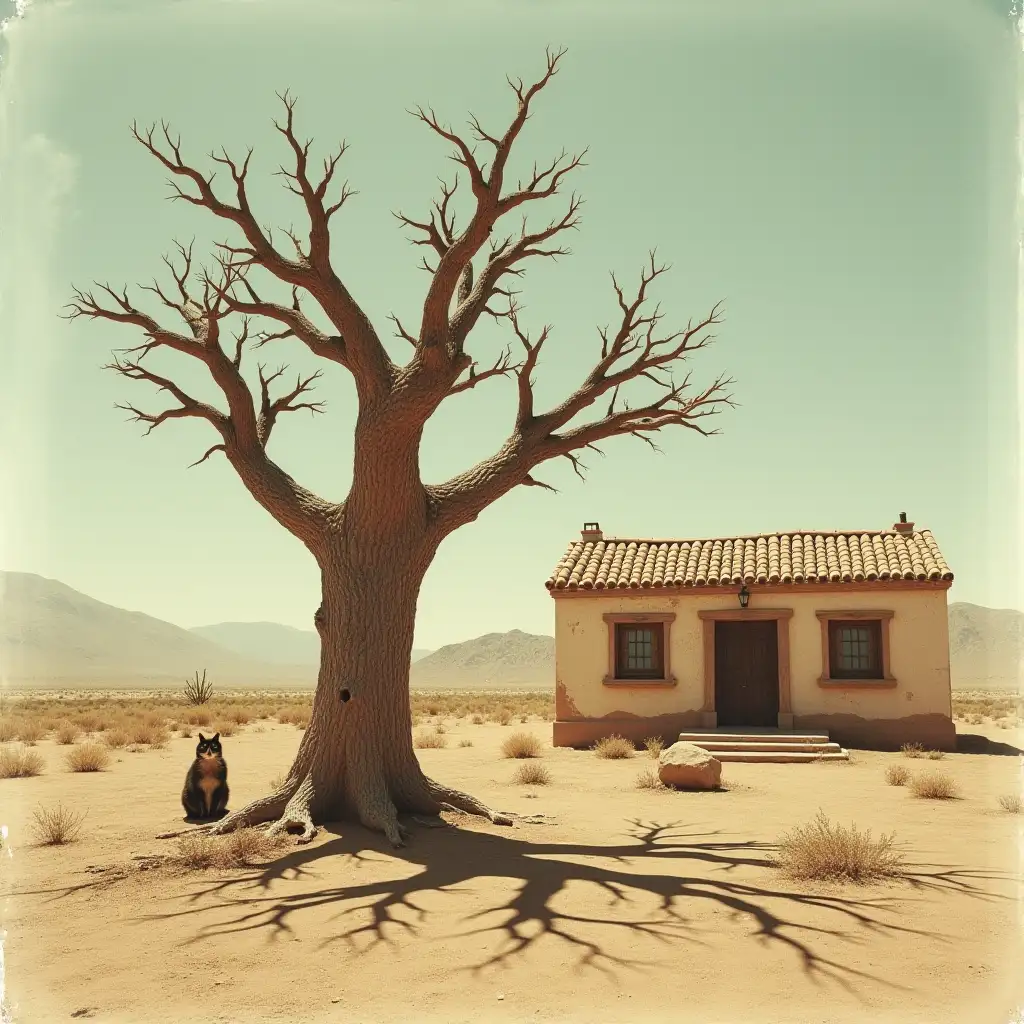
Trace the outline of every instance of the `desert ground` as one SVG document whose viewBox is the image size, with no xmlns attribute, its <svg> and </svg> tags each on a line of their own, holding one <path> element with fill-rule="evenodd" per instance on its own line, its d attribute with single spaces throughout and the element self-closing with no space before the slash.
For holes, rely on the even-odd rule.
<svg viewBox="0 0 1024 1024">
<path fill-rule="evenodd" d="M 1013 698 L 958 694 L 958 730 L 973 735 L 967 747 L 999 752 L 946 754 L 943 758 L 854 750 L 849 763 L 724 764 L 722 791 L 698 792 L 637 788 L 637 778 L 657 765 L 644 750 L 619 760 L 550 746 L 550 695 L 414 695 L 419 736 L 426 771 L 518 816 L 513 828 L 446 813 L 447 828 L 418 827 L 402 850 L 351 822 L 328 826 L 310 845 L 251 851 L 242 866 L 202 866 L 210 848 L 157 834 L 185 828 L 178 796 L 200 730 L 222 727 L 234 808 L 262 792 L 288 767 L 300 737 L 308 695 L 240 694 L 191 710 L 171 695 L 53 693 L 7 697 L 0 723 L 0 755 L 39 754 L 40 774 L 0 779 L 0 821 L 6 829 L 1 865 L 6 1009 L 13 1021 L 345 1022 L 700 1022 L 832 1024 L 851 1022 L 1003 1022 L 1022 1019 L 1021 858 L 1024 816 L 1010 806 L 1021 789 L 1021 719 Z M 772 861 L 781 837 L 822 810 L 832 821 L 894 835 L 904 873 L 882 882 L 796 881 Z M 958 788 L 954 799 L 926 799 L 885 780 L 894 763 L 911 773 L 939 772 Z M 76 841 L 45 846 L 32 830 L 37 813 L 62 807 L 84 817 Z M 84 741 L 103 744 L 111 759 L 101 771 L 70 771 L 66 760 Z M 501 746 L 517 731 L 540 739 L 538 759 L 506 758 Z M 550 781 L 529 786 L 513 780 L 524 764 L 545 766 Z"/>
</svg>

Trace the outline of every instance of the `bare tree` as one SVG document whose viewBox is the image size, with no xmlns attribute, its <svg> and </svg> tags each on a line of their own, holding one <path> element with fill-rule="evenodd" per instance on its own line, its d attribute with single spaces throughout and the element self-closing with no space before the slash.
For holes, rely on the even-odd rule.
<svg viewBox="0 0 1024 1024">
<path fill-rule="evenodd" d="M 165 258 L 174 287 L 147 287 L 185 326 L 173 331 L 131 302 L 126 290 L 97 285 L 102 294 L 76 290 L 67 316 L 108 320 L 141 329 L 145 342 L 119 351 L 110 367 L 127 378 L 153 383 L 175 403 L 157 413 L 123 405 L 149 431 L 174 418 L 206 419 L 219 439 L 193 466 L 220 451 L 257 502 L 310 550 L 322 572 L 322 602 L 314 618 L 323 646 L 312 717 L 289 773 L 277 791 L 231 814 L 212 829 L 219 833 L 262 823 L 312 839 L 318 823 L 351 814 L 399 846 L 407 832 L 399 813 L 434 816 L 453 807 L 507 825 L 511 819 L 424 775 L 414 753 L 410 727 L 409 673 L 416 604 L 422 580 L 442 539 L 520 484 L 553 489 L 533 475 L 538 465 L 564 457 L 582 477 L 579 453 L 620 434 L 648 441 L 664 427 L 682 426 L 706 435 L 705 419 L 730 402 L 724 377 L 699 390 L 671 373 L 713 338 L 707 330 L 720 321 L 719 308 L 684 329 L 664 332 L 660 308 L 649 303 L 650 286 L 667 270 L 652 255 L 630 297 L 612 277 L 619 312 L 617 326 L 600 330 L 600 357 L 576 389 L 554 409 L 536 410 L 532 377 L 550 328 L 532 338 L 522 325 L 513 283 L 529 260 L 567 254 L 560 237 L 578 225 L 580 200 L 574 193 L 561 213 L 541 228 L 521 227 L 504 237 L 491 233 L 500 220 L 559 194 L 565 178 L 581 165 L 583 155 L 562 154 L 508 189 L 505 166 L 536 98 L 556 73 L 565 51 L 548 52 L 545 73 L 531 85 L 508 79 L 516 100 L 516 113 L 502 135 L 489 134 L 474 116 L 466 139 L 419 107 L 414 116 L 449 144 L 472 193 L 472 215 L 460 232 L 451 207 L 460 180 L 445 184 L 426 219 L 395 215 L 432 254 L 419 328 L 412 333 L 392 317 L 412 353 L 405 364 L 393 362 L 372 323 L 330 263 L 330 221 L 352 194 L 347 184 L 331 189 L 344 143 L 311 178 L 310 141 L 300 142 L 293 128 L 294 100 L 283 94 L 284 120 L 274 124 L 291 150 L 292 169 L 280 171 L 308 214 L 308 238 L 287 231 L 295 255 L 279 251 L 251 208 L 246 184 L 251 149 L 240 163 L 223 151 L 210 155 L 232 178 L 234 197 L 224 199 L 214 191 L 213 179 L 187 163 L 167 124 L 143 130 L 133 123 L 133 135 L 170 173 L 173 197 L 202 208 L 239 231 L 241 238 L 219 244 L 214 272 L 194 267 L 191 248 L 177 245 L 178 259 Z M 259 395 L 249 388 L 240 369 L 246 348 L 295 337 L 319 358 L 342 365 L 353 377 L 358 404 L 351 489 L 343 502 L 333 504 L 302 487 L 268 455 L 268 442 L 279 415 L 298 410 L 321 411 L 309 395 L 318 372 L 280 388 L 284 368 L 271 373 L 258 366 Z M 444 483 L 430 484 L 420 479 L 419 450 L 424 425 L 444 400 L 499 375 L 516 379 L 518 399 L 514 428 L 498 452 Z M 146 365 L 154 349 L 171 349 L 204 365 L 223 396 L 223 407 L 200 401 Z M 484 315 L 507 321 L 522 356 L 515 362 L 509 350 L 482 370 L 466 349 L 470 334 Z M 633 409 L 618 400 L 621 387 L 641 377 L 655 386 L 655 397 Z M 292 287 L 290 304 L 260 296 L 255 270 Z M 322 331 L 301 307 L 304 299 L 315 301 L 333 328 Z M 579 415 L 601 401 L 606 414 L 582 423 Z M 229 344 L 222 328 L 230 316 L 242 325 Z M 249 334 L 253 317 L 269 321 L 273 329 Z M 489 165 L 476 156 L 481 146 L 492 149 Z"/>
</svg>

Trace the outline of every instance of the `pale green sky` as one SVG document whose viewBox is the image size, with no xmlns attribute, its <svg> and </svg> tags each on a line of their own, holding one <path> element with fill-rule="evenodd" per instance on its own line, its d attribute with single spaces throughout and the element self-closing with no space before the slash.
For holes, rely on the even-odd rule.
<svg viewBox="0 0 1024 1024">
<path fill-rule="evenodd" d="M 344 172 L 359 193 L 335 223 L 336 267 L 384 334 L 389 310 L 413 322 L 427 279 L 390 210 L 422 214 L 441 174 L 451 173 L 444 146 L 404 111 L 422 101 L 459 126 L 469 110 L 500 127 L 513 111 L 504 75 L 538 75 L 546 43 L 570 49 L 523 136 L 518 167 L 590 144 L 588 163 L 575 182 L 587 199 L 572 258 L 530 268 L 523 286 L 527 326 L 555 325 L 539 374 L 539 400 L 552 403 L 583 377 L 597 353 L 596 327 L 614 316 L 608 270 L 632 283 L 651 245 L 674 266 L 657 295 L 677 323 L 727 302 L 717 345 L 692 360 L 697 381 L 730 372 L 740 407 L 719 417 L 722 436 L 707 441 L 686 430 L 661 435 L 662 456 L 631 438 L 609 442 L 582 485 L 565 464 L 541 472 L 561 493 L 520 488 L 444 544 L 422 590 L 416 645 L 430 647 L 508 628 L 551 633 L 553 609 L 542 583 L 584 520 L 597 519 L 609 534 L 691 537 L 780 530 L 886 528 L 901 510 L 934 532 L 957 577 L 951 599 L 1021 608 L 1018 459 L 1016 37 L 995 0 L 806 0 L 766 4 L 705 2 L 345 2 L 37 0 L 6 25 L 0 87 L 0 335 L 2 339 L 3 567 L 52 576 L 99 599 L 188 626 L 226 620 L 274 620 L 308 628 L 320 597 L 311 557 L 252 501 L 222 458 L 186 470 L 212 441 L 208 424 L 168 423 L 145 440 L 113 402 L 161 406 L 147 388 L 100 370 L 111 349 L 135 342 L 131 330 L 57 319 L 72 284 L 150 280 L 172 238 L 197 236 L 197 252 L 224 232 L 185 204 L 167 202 L 164 171 L 129 138 L 129 122 L 170 118 L 193 159 L 215 146 L 255 144 L 253 196 L 263 221 L 285 226 L 300 214 L 271 171 L 286 157 L 269 122 L 278 112 L 275 89 L 297 94 L 299 127 L 325 148 L 348 138 Z M 326 371 L 327 416 L 282 419 L 271 444 L 273 456 L 303 484 L 340 499 L 349 476 L 352 394 L 340 368 Z M 426 479 L 439 481 L 498 447 L 513 422 L 514 384 L 492 381 L 446 404 L 429 429 L 422 456 Z M 506 340 L 488 327 L 472 348 L 484 363 Z M 309 367 L 298 348 L 282 342 L 267 357 Z M 178 379 L 213 398 L 189 366 Z"/>
</svg>

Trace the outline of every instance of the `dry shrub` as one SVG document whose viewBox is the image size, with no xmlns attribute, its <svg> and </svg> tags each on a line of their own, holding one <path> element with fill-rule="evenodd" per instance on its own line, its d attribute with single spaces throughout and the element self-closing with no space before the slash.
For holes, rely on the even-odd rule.
<svg viewBox="0 0 1024 1024">
<path fill-rule="evenodd" d="M 907 767 L 901 764 L 891 764 L 886 768 L 885 775 L 885 779 L 888 784 L 892 786 L 904 786 L 910 777 L 910 773 Z"/>
<path fill-rule="evenodd" d="M 17 778 L 38 776 L 43 770 L 45 763 L 43 758 L 37 751 L 11 746 L 0 747 L 0 778 Z"/>
<path fill-rule="evenodd" d="M 68 720 L 62 720 L 58 725 L 55 732 L 55 738 L 57 743 L 61 745 L 70 745 L 76 742 L 81 735 L 81 731 L 75 723 Z"/>
<path fill-rule="evenodd" d="M 20 724 L 16 719 L 9 717 L 0 718 L 0 743 L 5 743 L 14 740 L 18 735 Z"/>
<path fill-rule="evenodd" d="M 204 709 L 198 709 L 194 710 L 190 710 L 183 716 L 185 721 L 189 724 L 198 727 L 207 727 L 213 719 L 210 712 Z"/>
<path fill-rule="evenodd" d="M 122 728 L 117 727 L 108 730 L 104 733 L 103 738 L 104 742 L 110 747 L 115 749 L 124 747 L 129 741 L 130 737 L 127 731 Z"/>
<path fill-rule="evenodd" d="M 442 735 L 447 732 L 447 728 L 443 722 L 444 721 L 439 721 L 435 726 L 435 732 Z"/>
<path fill-rule="evenodd" d="M 215 726 L 215 733 L 219 734 L 222 737 L 229 737 L 235 734 L 237 725 L 229 720 L 226 720 Z"/>
<path fill-rule="evenodd" d="M 506 726 L 511 723 L 512 713 L 506 708 L 502 708 L 495 716 L 495 721 L 502 726 Z"/>
<path fill-rule="evenodd" d="M 129 725 L 128 733 L 130 742 L 139 745 L 146 745 L 158 748 L 166 746 L 169 737 L 162 725 L 145 720 L 137 720 Z"/>
<path fill-rule="evenodd" d="M 271 779 L 269 784 L 272 792 L 276 792 L 282 788 L 286 778 L 285 774 L 281 773 Z"/>
<path fill-rule="evenodd" d="M 188 724 L 179 724 L 178 729 L 178 733 L 181 738 L 190 738 L 193 734 L 193 730 Z"/>
<path fill-rule="evenodd" d="M 513 782 L 522 785 L 548 785 L 551 781 L 551 773 L 543 763 L 534 761 L 528 761 L 518 766 L 513 776 Z"/>
<path fill-rule="evenodd" d="M 253 716 L 246 708 L 240 707 L 234 707 L 227 712 L 227 717 L 238 726 L 242 726 L 246 725 L 251 721 Z"/>
<path fill-rule="evenodd" d="M 471 718 L 472 724 L 476 725 L 480 725 L 484 724 L 485 719 L 482 715 L 478 713 L 474 713 Z"/>
<path fill-rule="evenodd" d="M 598 740 L 593 749 L 597 756 L 606 759 L 623 759 L 632 757 L 635 752 L 634 744 L 629 740 L 616 734 Z"/>
<path fill-rule="evenodd" d="M 664 748 L 664 740 L 659 736 L 652 736 L 646 738 L 643 742 L 644 747 L 651 758 L 655 759 L 659 758 Z"/>
<path fill-rule="evenodd" d="M 458 746 L 462 748 L 472 747 L 474 745 L 472 739 L 465 738 L 460 740 Z"/>
<path fill-rule="evenodd" d="M 31 719 L 25 719 L 20 722 L 17 737 L 21 742 L 31 746 L 35 744 L 46 735 L 47 730 L 41 722 Z"/>
<path fill-rule="evenodd" d="M 79 836 L 85 816 L 59 804 L 54 808 L 46 809 L 40 806 L 34 813 L 31 828 L 39 845 L 62 845 L 76 841 Z"/>
<path fill-rule="evenodd" d="M 530 732 L 520 731 L 511 734 L 502 744 L 502 752 L 505 758 L 518 758 L 522 759 L 539 757 L 541 752 L 541 742 L 539 738 Z"/>
<path fill-rule="evenodd" d="M 1003 810 L 1009 813 L 1020 814 L 1024 805 L 1020 794 L 1008 794 L 999 797 L 998 803 Z"/>
<path fill-rule="evenodd" d="M 98 714 L 89 712 L 78 715 L 76 720 L 79 727 L 82 731 L 87 732 L 103 731 L 106 727 L 106 723 Z"/>
<path fill-rule="evenodd" d="M 213 836 L 203 833 L 192 833 L 178 839 L 176 859 L 181 866 L 191 870 L 200 870 L 210 868 L 223 868 L 244 867 L 271 857 L 287 840 L 283 835 L 270 836 L 264 831 L 251 828 L 243 828 L 224 836 Z"/>
<path fill-rule="evenodd" d="M 447 737 L 433 729 L 432 731 L 421 731 L 414 736 L 414 747 L 422 749 L 438 749 L 447 747 Z"/>
<path fill-rule="evenodd" d="M 103 744 L 93 741 L 87 741 L 71 748 L 66 755 L 66 759 L 69 770 L 76 772 L 98 772 L 106 769 L 111 761 L 111 756 L 108 748 Z"/>
<path fill-rule="evenodd" d="M 900 749 L 904 756 L 911 758 L 918 758 L 922 756 L 924 749 L 920 743 L 914 742 L 903 744 Z"/>
<path fill-rule="evenodd" d="M 797 827 L 780 839 L 778 852 L 770 857 L 771 861 L 791 878 L 838 881 L 864 882 L 901 874 L 903 857 L 894 847 L 894 835 L 881 835 L 876 841 L 868 831 L 861 832 L 852 823 L 848 828 L 831 822 L 821 810 L 809 825 Z"/>
<path fill-rule="evenodd" d="M 931 760 L 939 760 L 945 758 L 945 752 L 938 750 L 930 750 L 926 752 L 926 757 Z"/>
<path fill-rule="evenodd" d="M 954 799 L 958 794 L 958 788 L 956 782 L 949 776 L 936 771 L 929 771 L 916 776 L 910 781 L 910 789 L 916 797 L 928 799 Z"/>
<path fill-rule="evenodd" d="M 665 788 L 656 770 L 650 767 L 646 767 L 640 771 L 635 782 L 636 788 L 641 789 L 655 790 Z"/>
</svg>

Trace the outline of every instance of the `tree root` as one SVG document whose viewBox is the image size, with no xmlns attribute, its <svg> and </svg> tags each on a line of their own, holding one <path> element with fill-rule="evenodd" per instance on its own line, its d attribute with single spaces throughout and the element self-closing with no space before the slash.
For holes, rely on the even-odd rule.
<svg viewBox="0 0 1024 1024">
<path fill-rule="evenodd" d="M 440 784 L 430 779 L 426 779 L 432 797 L 439 801 L 443 809 L 462 812 L 486 818 L 493 824 L 509 826 L 513 825 L 513 819 L 510 815 L 492 810 L 474 797 L 461 791 Z"/>
</svg>

